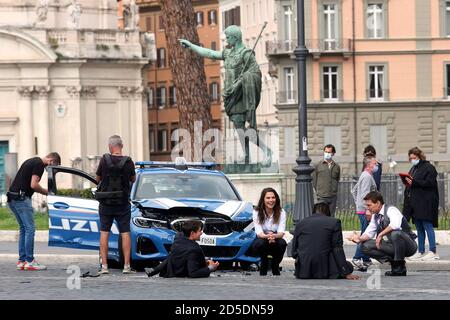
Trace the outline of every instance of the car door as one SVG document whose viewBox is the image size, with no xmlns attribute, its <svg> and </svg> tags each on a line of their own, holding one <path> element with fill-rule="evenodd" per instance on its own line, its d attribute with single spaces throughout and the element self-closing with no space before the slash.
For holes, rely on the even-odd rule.
<svg viewBox="0 0 450 320">
<path fill-rule="evenodd" d="M 88 174 L 82 171 L 76 169 L 57 166 L 50 166 L 47 168 L 48 178 L 48 187 L 49 193 L 47 198 L 49 213 L 49 246 L 53 246 L 73 248 L 99 250 L 100 228 L 100 224 L 98 212 L 98 201 L 94 199 L 92 190 L 96 188 L 97 184 L 96 180 Z M 113 224 L 110 235 L 110 248 L 117 247 L 118 233 L 117 225 Z"/>
</svg>

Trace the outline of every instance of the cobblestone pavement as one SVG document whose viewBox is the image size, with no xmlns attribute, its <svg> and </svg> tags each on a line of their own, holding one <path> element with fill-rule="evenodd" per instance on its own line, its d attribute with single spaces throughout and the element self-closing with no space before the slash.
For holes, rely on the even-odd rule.
<svg viewBox="0 0 450 320">
<path fill-rule="evenodd" d="M 194 300 L 211 300 L 216 299 L 231 300 L 254 300 L 275 299 L 269 292 L 277 292 L 276 298 L 292 300 L 323 299 L 388 299 L 392 300 L 429 299 L 450 299 L 450 272 L 409 272 L 407 277 L 394 278 L 384 277 L 384 270 L 379 277 L 373 272 L 357 273 L 363 278 L 357 281 L 337 280 L 299 280 L 294 278 L 292 267 L 285 266 L 280 277 L 271 276 L 261 277 L 257 272 L 219 271 L 207 279 L 166 279 L 157 277 L 149 278 L 143 273 L 128 275 L 121 274 L 121 270 L 112 270 L 110 275 L 103 275 L 97 278 L 79 278 L 80 289 L 68 289 L 67 283 L 71 287 L 76 287 L 78 278 L 71 279 L 66 269 L 69 265 L 61 263 L 50 265 L 48 271 L 32 272 L 15 270 L 14 261 L 10 261 L 0 261 L 0 299 L 37 299 L 41 300 L 56 299 L 114 299 L 125 300 L 129 299 Z M 81 274 L 89 270 L 92 274 L 96 274 L 96 267 L 88 264 L 80 264 Z"/>
</svg>

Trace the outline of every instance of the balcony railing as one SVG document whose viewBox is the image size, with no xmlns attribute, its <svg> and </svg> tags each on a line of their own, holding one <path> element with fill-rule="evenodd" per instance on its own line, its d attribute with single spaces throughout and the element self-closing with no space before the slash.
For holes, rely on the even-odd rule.
<svg viewBox="0 0 450 320">
<path fill-rule="evenodd" d="M 322 89 L 320 92 L 322 102 L 330 102 L 330 103 L 342 101 L 343 99 L 343 90 L 333 89 Z"/>
<path fill-rule="evenodd" d="M 367 99 L 370 101 L 388 101 L 389 99 L 389 89 L 377 89 L 379 90 L 371 89 L 367 89 L 366 91 L 367 95 Z"/>
<path fill-rule="evenodd" d="M 277 92 L 277 104 L 292 104 L 297 102 L 298 100 L 298 98 L 297 91 L 281 91 Z"/>
<path fill-rule="evenodd" d="M 306 39 L 305 44 L 308 49 L 311 53 L 329 53 L 338 52 L 336 53 L 350 52 L 352 49 L 352 43 L 351 39 L 345 38 L 340 38 L 338 39 Z M 266 41 L 266 54 L 270 55 L 285 54 L 293 53 L 293 52 L 298 45 L 298 40 L 294 39 L 289 40 Z"/>
</svg>

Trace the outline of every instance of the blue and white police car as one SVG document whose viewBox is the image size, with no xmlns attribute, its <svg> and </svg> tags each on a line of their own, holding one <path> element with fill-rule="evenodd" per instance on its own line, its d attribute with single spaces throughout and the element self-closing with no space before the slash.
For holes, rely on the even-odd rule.
<svg viewBox="0 0 450 320">
<path fill-rule="evenodd" d="M 229 179 L 221 171 L 215 170 L 213 163 L 181 163 L 159 162 L 136 162 L 137 178 L 131 192 L 132 212 L 131 210 L 132 265 L 138 269 L 162 260 L 167 257 L 177 231 L 186 219 L 201 219 L 204 224 L 203 234 L 199 242 L 206 256 L 227 265 L 237 260 L 245 268 L 260 259 L 246 254 L 252 242 L 256 237 L 252 221 L 253 205 L 243 200 Z M 76 169 L 56 166 L 47 168 L 49 193 L 48 197 L 49 217 L 49 246 L 99 250 L 100 226 L 98 212 L 98 203 L 93 197 L 96 185 L 95 177 Z M 120 263 L 122 258 L 119 233 L 117 227 L 113 225 L 110 236 L 109 250 L 109 259 Z M 67 190 L 67 185 L 73 186 Z"/>
</svg>

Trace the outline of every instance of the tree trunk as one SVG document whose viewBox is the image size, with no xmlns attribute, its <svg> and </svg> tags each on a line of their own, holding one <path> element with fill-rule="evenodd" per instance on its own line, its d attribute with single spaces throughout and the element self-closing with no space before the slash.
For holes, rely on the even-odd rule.
<svg viewBox="0 0 450 320">
<path fill-rule="evenodd" d="M 182 47 L 177 39 L 186 39 L 195 44 L 199 44 L 199 39 L 196 27 L 196 22 L 194 9 L 191 0 L 162 0 L 161 4 L 163 21 L 167 43 L 169 63 L 173 77 L 174 84 L 177 90 L 177 104 L 180 116 L 180 128 L 188 130 L 190 134 L 191 140 L 192 155 L 196 154 L 195 161 L 203 160 L 198 153 L 194 153 L 194 140 L 198 141 L 196 147 L 203 150 L 204 144 L 201 134 L 212 127 L 212 119 L 210 109 L 210 102 L 204 68 L 203 58 L 190 50 Z M 197 137 L 194 139 L 194 130 L 195 122 L 201 122 L 202 129 L 196 131 Z"/>
</svg>

